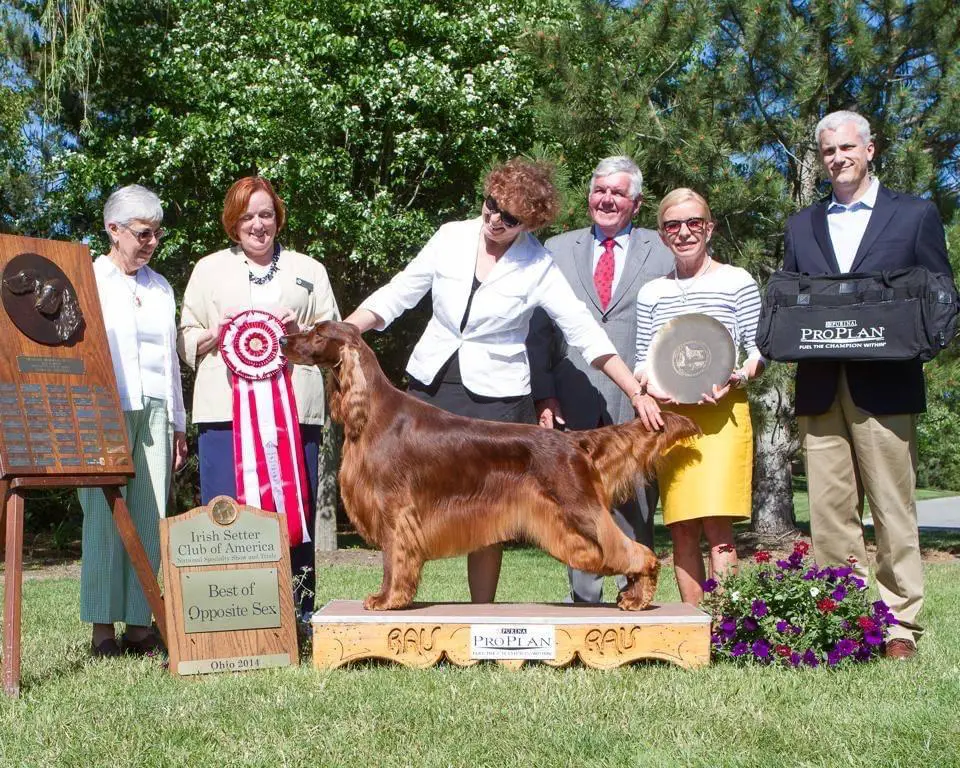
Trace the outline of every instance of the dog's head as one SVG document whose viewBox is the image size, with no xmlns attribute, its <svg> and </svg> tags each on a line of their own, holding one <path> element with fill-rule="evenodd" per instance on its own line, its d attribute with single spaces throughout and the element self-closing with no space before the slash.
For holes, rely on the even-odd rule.
<svg viewBox="0 0 960 768">
<path fill-rule="evenodd" d="M 281 338 L 281 348 L 286 359 L 294 364 L 307 365 L 315 365 L 326 368 L 336 367 L 343 361 L 345 347 L 359 348 L 361 342 L 360 330 L 351 324 L 331 321 L 323 321 L 316 324 L 311 328 L 299 333 L 286 335 Z"/>
<path fill-rule="evenodd" d="M 362 358 L 364 354 L 375 362 L 362 340 L 359 329 L 351 324 L 328 321 L 323 321 L 300 333 L 287 335 L 281 338 L 281 347 L 287 360 L 296 364 L 317 366 L 330 369 L 326 379 L 327 392 L 331 415 L 334 420 L 344 425 L 347 440 L 358 440 L 366 424 L 369 412 L 368 379 L 363 370 Z"/>
</svg>

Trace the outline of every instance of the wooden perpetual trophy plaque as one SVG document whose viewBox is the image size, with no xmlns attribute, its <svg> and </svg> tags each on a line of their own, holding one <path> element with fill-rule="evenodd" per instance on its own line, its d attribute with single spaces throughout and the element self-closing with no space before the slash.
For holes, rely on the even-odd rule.
<svg viewBox="0 0 960 768">
<path fill-rule="evenodd" d="M 162 633 L 166 637 L 164 607 L 159 587 L 119 489 L 135 474 L 88 247 L 79 244 L 0 235 L 0 488 L 0 519 L 6 513 L 3 682 L 4 692 L 15 697 L 19 691 L 24 489 L 86 486 L 101 487 L 112 510 L 116 526 Z"/>
</svg>

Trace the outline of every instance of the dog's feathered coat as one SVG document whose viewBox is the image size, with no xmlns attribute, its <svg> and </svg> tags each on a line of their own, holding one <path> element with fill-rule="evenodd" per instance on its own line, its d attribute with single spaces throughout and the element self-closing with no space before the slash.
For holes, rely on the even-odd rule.
<svg viewBox="0 0 960 768">
<path fill-rule="evenodd" d="M 628 538 L 618 529 L 609 511 L 611 504 L 633 490 L 635 476 L 651 477 L 657 457 L 677 441 L 699 431 L 688 418 L 665 412 L 663 432 L 648 432 L 639 421 L 566 434 L 533 426 L 490 422 L 452 415 L 399 391 L 386 379 L 375 357 L 353 325 L 323 321 L 306 332 L 284 337 L 284 353 L 289 361 L 332 369 L 326 383 L 332 417 L 343 425 L 345 437 L 339 480 L 346 511 L 360 534 L 383 552 L 384 575 L 381 590 L 364 601 L 367 610 L 406 608 L 414 599 L 424 561 L 468 553 L 489 545 L 519 538 L 532 541 L 569 566 L 604 575 L 625 574 L 628 582 L 617 602 L 622 609 L 646 608 L 655 593 L 659 563 L 650 549 Z"/>
</svg>

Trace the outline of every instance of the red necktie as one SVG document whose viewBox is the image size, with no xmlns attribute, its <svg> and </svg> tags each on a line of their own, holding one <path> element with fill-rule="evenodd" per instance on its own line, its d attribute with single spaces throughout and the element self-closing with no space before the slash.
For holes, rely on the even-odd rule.
<svg viewBox="0 0 960 768">
<path fill-rule="evenodd" d="M 601 304 L 601 308 L 605 310 L 610 303 L 615 266 L 614 251 L 615 239 L 607 238 L 602 241 L 603 251 L 598 261 L 594 274 L 594 283 Z"/>
</svg>

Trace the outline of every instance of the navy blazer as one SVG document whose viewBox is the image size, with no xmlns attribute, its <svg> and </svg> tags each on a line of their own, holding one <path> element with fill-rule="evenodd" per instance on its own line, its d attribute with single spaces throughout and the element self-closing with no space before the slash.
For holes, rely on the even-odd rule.
<svg viewBox="0 0 960 768">
<path fill-rule="evenodd" d="M 850 393 L 856 406 L 874 415 L 918 413 L 926 409 L 925 390 L 922 365 L 918 360 L 880 362 L 861 361 L 857 362 L 806 361 L 798 364 L 796 384 L 796 415 L 813 415 L 827 412 L 835 397 L 841 365 L 845 368 Z M 943 225 L 932 202 L 890 190 L 880 185 L 876 203 L 850 272 L 873 272 L 923 266 L 933 272 L 953 274 L 948 259 Z M 817 275 L 840 273 L 827 226 L 827 209 L 830 202 L 828 198 L 798 212 L 789 219 L 786 227 L 784 270 Z"/>
</svg>

